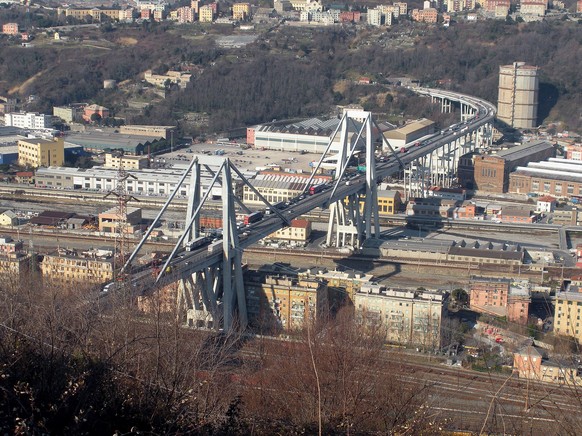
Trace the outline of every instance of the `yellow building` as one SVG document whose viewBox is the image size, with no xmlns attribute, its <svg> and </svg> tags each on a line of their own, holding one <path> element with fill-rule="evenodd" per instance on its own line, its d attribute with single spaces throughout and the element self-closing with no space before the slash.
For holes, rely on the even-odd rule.
<svg viewBox="0 0 582 436">
<path fill-rule="evenodd" d="M 24 255 L 20 257 L 12 257 L 0 255 L 0 272 L 3 276 L 3 280 L 6 280 L 6 275 L 12 275 L 16 278 L 24 278 L 29 276 L 30 266 L 31 260 L 30 255 Z"/>
<path fill-rule="evenodd" d="M 232 15 L 233 19 L 242 21 L 249 18 L 251 13 L 251 7 L 250 3 L 234 3 L 232 7 Z"/>
<path fill-rule="evenodd" d="M 574 337 L 582 345 L 582 288 L 575 286 L 570 286 L 570 290 L 566 292 L 557 292 L 555 299 L 554 326 L 554 334 L 563 335 Z"/>
<path fill-rule="evenodd" d="M 99 231 L 106 233 L 116 233 L 118 224 L 121 221 L 125 223 L 125 233 L 132 234 L 139 229 L 142 219 L 142 209 L 133 207 L 127 207 L 126 213 L 126 217 L 121 217 L 118 213 L 117 208 L 113 208 L 99 214 Z"/>
<path fill-rule="evenodd" d="M 106 17 L 112 20 L 119 20 L 120 10 L 118 9 L 94 8 L 58 8 L 57 11 L 58 15 L 64 14 L 67 17 L 72 17 L 77 20 L 84 21 L 89 15 L 93 20 L 102 21 L 105 16 Z"/>
<path fill-rule="evenodd" d="M 64 162 L 64 142 L 62 138 L 54 140 L 55 141 L 33 138 L 23 140 L 18 140 L 18 164 L 24 166 L 36 167 L 63 166 Z"/>
<path fill-rule="evenodd" d="M 400 194 L 398 191 L 390 190 L 378 190 L 378 209 L 379 215 L 393 215 L 399 212 L 402 203 Z"/>
<path fill-rule="evenodd" d="M 105 163 L 104 168 L 112 168 L 119 169 L 120 167 L 126 170 L 139 170 L 145 168 L 149 168 L 149 159 L 145 156 L 127 156 L 116 154 L 110 153 L 106 153 L 105 158 Z"/>
<path fill-rule="evenodd" d="M 77 256 L 75 252 L 66 251 L 62 254 L 57 252 L 49 255 L 45 255 L 41 264 L 41 271 L 44 278 L 55 281 L 71 283 L 82 283 L 94 285 L 98 285 L 109 282 L 113 279 L 113 259 L 89 258 Z"/>
<path fill-rule="evenodd" d="M 384 190 L 378 189 L 377 193 L 378 197 L 378 212 L 380 216 L 387 215 L 393 215 L 398 213 L 400 209 L 402 204 L 401 197 L 399 192 L 394 190 Z M 364 211 L 364 205 L 365 195 L 361 195 L 360 200 L 360 212 L 363 213 Z M 347 205 L 350 203 L 347 197 L 343 202 Z"/>
<path fill-rule="evenodd" d="M 291 226 L 278 230 L 267 237 L 268 239 L 283 240 L 292 243 L 305 243 L 309 240 L 311 233 L 312 228 L 311 226 L 311 222 L 306 220 L 300 219 L 295 219 L 291 221 Z"/>
<path fill-rule="evenodd" d="M 202 22 L 212 22 L 214 17 L 214 12 L 213 8 L 209 5 L 204 5 L 199 8 L 199 21 Z"/>
<path fill-rule="evenodd" d="M 320 280 L 305 278 L 300 278 L 295 275 L 276 274 L 262 274 L 258 271 L 248 271 L 245 275 L 245 285 L 248 313 L 252 325 L 268 330 L 292 330 L 301 328 L 307 319 L 314 319 L 327 309 L 327 286 Z"/>
<path fill-rule="evenodd" d="M 14 226 L 18 225 L 19 221 L 17 215 L 11 210 L 6 210 L 0 213 L 0 226 Z"/>
</svg>

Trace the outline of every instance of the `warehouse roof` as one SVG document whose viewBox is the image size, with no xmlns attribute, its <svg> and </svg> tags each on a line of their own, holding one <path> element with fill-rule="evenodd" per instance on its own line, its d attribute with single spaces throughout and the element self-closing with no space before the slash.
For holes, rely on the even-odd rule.
<svg viewBox="0 0 582 436">
<path fill-rule="evenodd" d="M 550 148 L 554 148 L 553 144 L 547 141 L 543 140 L 538 140 L 524 143 L 518 146 L 505 150 L 499 152 L 491 156 L 496 156 L 501 157 L 507 161 L 517 160 L 538 152 Z"/>
<path fill-rule="evenodd" d="M 163 139 L 161 136 L 157 137 L 114 133 L 104 132 L 84 132 L 86 133 L 73 134 L 67 137 L 66 142 L 71 144 L 80 145 L 86 148 L 98 149 L 103 150 L 108 148 L 113 149 L 121 149 L 134 152 L 138 149 L 140 149 L 147 145 L 157 141 Z"/>
</svg>

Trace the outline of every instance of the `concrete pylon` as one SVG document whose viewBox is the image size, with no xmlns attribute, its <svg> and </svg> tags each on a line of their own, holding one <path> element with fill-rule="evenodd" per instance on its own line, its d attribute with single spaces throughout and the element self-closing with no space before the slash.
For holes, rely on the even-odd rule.
<svg viewBox="0 0 582 436">
<path fill-rule="evenodd" d="M 336 132 L 340 132 L 340 140 L 338 149 L 335 176 L 335 185 L 330 197 L 332 197 L 340 183 L 350 184 L 351 180 L 357 177 L 356 172 L 362 172 L 361 167 L 356 170 L 354 162 L 355 156 L 361 153 L 365 153 L 365 186 L 363 191 L 347 197 L 330 206 L 330 216 L 328 227 L 327 245 L 340 247 L 349 245 L 355 249 L 359 248 L 363 238 L 370 238 L 380 233 L 379 229 L 375 148 L 376 136 L 381 135 L 374 123 L 370 112 L 355 110 L 347 110 L 344 114 Z M 332 135 L 331 141 L 335 141 L 335 135 Z M 360 198 L 361 193 L 364 197 Z"/>
</svg>

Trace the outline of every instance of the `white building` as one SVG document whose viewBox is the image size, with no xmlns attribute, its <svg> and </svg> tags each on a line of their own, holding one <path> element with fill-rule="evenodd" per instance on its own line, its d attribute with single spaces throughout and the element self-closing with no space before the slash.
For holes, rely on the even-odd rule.
<svg viewBox="0 0 582 436">
<path fill-rule="evenodd" d="M 19 113 L 11 113 L 5 114 L 5 126 L 12 126 L 27 129 L 44 129 L 51 128 L 52 124 L 52 119 L 51 115 L 47 115 L 43 114 L 28 112 L 23 112 Z"/>
<path fill-rule="evenodd" d="M 374 26 L 381 26 L 383 23 L 383 16 L 384 16 L 383 12 L 379 9 L 368 9 L 367 17 L 367 21 L 369 25 Z"/>
<path fill-rule="evenodd" d="M 354 304 L 357 316 L 368 324 L 385 329 L 387 341 L 400 344 L 421 346 L 430 349 L 440 348 L 442 344 L 441 329 L 442 319 L 446 316 L 448 294 L 434 291 L 422 291 L 407 289 L 389 289 L 374 282 L 363 286 L 355 295 Z"/>
<path fill-rule="evenodd" d="M 106 192 L 114 190 L 116 186 L 118 174 L 118 170 L 99 167 L 87 169 L 60 167 L 37 168 L 35 175 L 35 183 L 37 187 L 41 187 L 65 190 L 84 190 Z M 132 170 L 126 171 L 133 176 L 126 180 L 126 190 L 133 195 L 167 196 L 174 191 L 183 173 L 183 169 L 152 169 Z M 180 188 L 178 195 L 185 198 L 188 194 L 190 185 L 188 177 Z M 241 181 L 233 178 L 233 184 L 232 191 L 241 198 L 242 195 Z M 207 190 L 211 180 L 211 176 L 204 174 L 201 181 L 203 188 L 202 196 Z M 212 190 L 212 197 L 220 197 L 222 193 L 222 188 L 216 184 Z M 251 176 L 247 173 L 245 177 Z"/>
</svg>

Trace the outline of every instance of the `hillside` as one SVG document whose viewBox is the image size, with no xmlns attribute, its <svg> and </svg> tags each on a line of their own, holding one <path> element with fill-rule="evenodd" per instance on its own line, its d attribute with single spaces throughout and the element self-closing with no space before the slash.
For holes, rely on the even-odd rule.
<svg viewBox="0 0 582 436">
<path fill-rule="evenodd" d="M 428 85 L 446 82 L 452 88 L 496 102 L 499 65 L 522 61 L 541 67 L 539 122 L 563 121 L 569 130 L 582 131 L 580 112 L 582 73 L 579 68 L 581 59 L 582 25 L 564 21 L 518 24 L 499 21 L 484 21 L 476 23 L 460 23 L 448 28 L 401 25 L 385 30 L 356 30 L 352 27 L 314 28 L 278 27 L 263 33 L 255 43 L 239 49 L 221 49 L 215 43 L 216 35 L 222 33 L 236 34 L 236 30 L 205 30 L 196 26 L 173 29 L 165 25 L 137 28 L 111 27 L 71 36 L 70 42 L 57 46 L 48 42 L 28 49 L 0 45 L 0 93 L 15 89 L 21 98 L 34 93 L 37 97 L 34 109 L 48 111 L 52 105 L 81 101 L 90 101 L 110 106 L 121 115 L 129 97 L 126 92 L 101 91 L 102 79 L 112 79 L 139 84 L 139 73 L 151 68 L 161 71 L 189 64 L 197 66 L 200 73 L 185 91 L 171 91 L 165 100 L 149 107 L 131 122 L 156 123 L 178 123 L 186 133 L 196 133 L 191 126 L 180 122 L 187 113 L 200 113 L 209 115 L 208 131 L 224 130 L 270 120 L 326 113 L 335 104 L 361 103 L 369 110 L 392 114 L 408 111 L 410 116 L 426 114 L 426 107 L 384 88 L 364 87 L 354 85 L 354 80 L 364 75 L 381 84 L 389 77 L 413 77 Z"/>
</svg>

